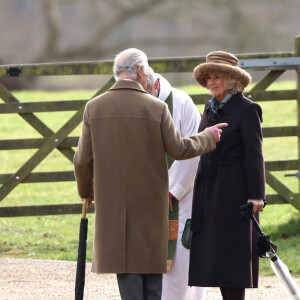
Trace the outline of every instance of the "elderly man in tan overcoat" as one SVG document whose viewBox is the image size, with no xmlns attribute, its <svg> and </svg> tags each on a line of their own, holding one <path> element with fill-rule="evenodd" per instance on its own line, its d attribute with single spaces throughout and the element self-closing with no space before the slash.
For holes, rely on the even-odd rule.
<svg viewBox="0 0 300 300">
<path fill-rule="evenodd" d="M 182 139 L 176 130 L 167 106 L 165 103 L 150 95 L 144 89 L 147 85 L 149 68 L 146 54 L 137 49 L 127 49 L 115 57 L 114 72 L 117 82 L 105 93 L 87 102 L 83 118 L 83 126 L 77 150 L 74 158 L 75 172 L 79 195 L 83 198 L 95 201 L 95 224 L 92 272 L 99 273 L 116 273 L 122 299 L 160 299 L 162 275 L 166 271 L 168 232 L 168 172 L 165 153 L 178 160 L 191 158 L 214 150 L 219 139 L 224 124 L 219 124 L 189 138 Z"/>
</svg>

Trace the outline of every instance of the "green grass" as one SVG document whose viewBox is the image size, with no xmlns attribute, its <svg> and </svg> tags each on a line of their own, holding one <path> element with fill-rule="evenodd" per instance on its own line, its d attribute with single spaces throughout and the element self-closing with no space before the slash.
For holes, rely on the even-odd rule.
<svg viewBox="0 0 300 300">
<path fill-rule="evenodd" d="M 0 224 L 1 237 L 0 248 L 0 257 L 16 257 L 61 260 L 76 260 L 78 247 L 80 216 L 78 215 L 63 215 L 59 216 L 32 217 L 12 218 L 2 218 Z M 92 241 L 94 217 L 93 213 L 88 215 L 89 223 L 88 245 L 87 252 L 87 260 L 91 262 L 92 254 Z"/>
<path fill-rule="evenodd" d="M 55 216 L 8 218 L 0 218 L 0 257 L 16 257 L 65 260 L 76 260 L 77 254 L 80 215 L 60 215 Z M 266 207 L 261 215 L 261 224 L 264 232 L 271 237 L 274 243 L 278 245 L 278 255 L 294 274 L 300 275 L 300 260 L 295 258 L 300 256 L 300 216 L 298 211 L 289 204 L 283 205 L 271 205 Z M 15 189 L 0 203 L 0 207 L 9 206 L 42 205 L 76 203 L 80 201 L 78 197 L 75 182 L 21 184 Z M 259 102 L 263 109 L 264 127 L 277 126 L 292 126 L 297 124 L 297 110 L 296 101 L 278 101 L 276 102 Z M 10 114 L 0 115 L 0 139 L 36 138 L 41 137 L 37 132 L 20 117 Z M 266 160 L 296 159 L 298 155 L 297 150 L 297 139 L 292 137 L 284 138 L 269 138 L 264 140 L 264 154 Z M 79 91 L 52 92 L 38 91 L 28 91 L 14 92 L 15 96 L 23 102 L 90 99 L 96 91 Z M 0 151 L 0 174 L 16 172 L 37 150 L 25 150 Z M 46 171 L 73 171 L 73 165 L 59 151 L 54 150 L 33 172 Z M 54 113 L 41 113 L 35 114 L 55 132 L 76 112 L 56 112 Z M 287 177 L 283 175 L 290 172 L 272 172 L 275 176 L 285 183 L 291 190 L 298 192 L 299 179 L 292 177 Z M 92 261 L 92 246 L 94 222 L 94 214 L 88 214 L 89 226 L 87 260 Z M 268 275 L 273 274 L 268 259 L 261 259 L 261 274 Z M 276 85 L 272 84 L 271 89 L 295 89 L 295 82 L 282 82 Z M 191 86 L 179 87 L 189 93 L 208 93 L 205 89 L 195 85 Z M 72 132 L 71 136 L 79 136 L 81 128 L 81 124 Z M 271 188 L 267 186 L 267 193 L 274 193 Z M 203 105 L 197 107 L 203 112 Z"/>
</svg>

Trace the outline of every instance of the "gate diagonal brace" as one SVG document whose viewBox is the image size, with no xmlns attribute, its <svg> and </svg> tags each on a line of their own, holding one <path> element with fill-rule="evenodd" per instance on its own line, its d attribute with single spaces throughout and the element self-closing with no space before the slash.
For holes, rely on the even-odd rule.
<svg viewBox="0 0 300 300">
<path fill-rule="evenodd" d="M 79 125 L 82 120 L 82 116 L 85 108 L 84 104 L 61 128 L 61 129 L 51 136 L 29 160 L 15 173 L 1 186 L 0 191 L 0 202 L 20 183 L 30 174 L 35 167 L 55 149 L 59 146 L 70 133 Z M 115 82 L 114 78 L 111 78 L 92 98 L 102 93 L 108 89 Z"/>
<path fill-rule="evenodd" d="M 37 117 L 32 113 L 28 113 L 24 114 L 22 113 L 18 113 L 20 116 L 44 137 L 48 137 L 54 134 L 54 132 L 45 124 Z M 3 102 L 8 102 L 21 103 L 18 99 L 13 96 L 0 82 L 0 97 L 5 101 Z M 71 148 L 61 149 L 57 149 L 64 155 L 72 162 L 75 153 L 73 149 Z"/>
<path fill-rule="evenodd" d="M 84 110 L 84 106 L 78 110 L 72 118 L 68 121 L 66 123 L 60 130 L 49 138 L 31 158 L 14 174 L 4 183 L 0 189 L 0 202 L 20 183 L 30 174 L 35 167 L 55 149 L 59 146 L 68 135 L 72 132 L 74 128 L 76 128 L 82 119 L 82 115 Z"/>
<path fill-rule="evenodd" d="M 271 173 L 269 170 L 265 169 L 266 179 L 266 183 L 273 189 L 288 203 L 292 204 L 296 209 L 300 210 L 300 201 L 299 194 L 296 194 L 294 193 L 283 184 L 273 175 Z"/>
</svg>

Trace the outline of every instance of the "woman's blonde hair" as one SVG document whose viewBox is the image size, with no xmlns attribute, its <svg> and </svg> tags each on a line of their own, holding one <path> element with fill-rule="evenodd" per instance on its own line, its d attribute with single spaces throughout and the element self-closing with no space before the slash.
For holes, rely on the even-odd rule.
<svg viewBox="0 0 300 300">
<path fill-rule="evenodd" d="M 244 91 L 244 87 L 242 83 L 238 80 L 237 80 L 228 74 L 224 73 L 220 73 L 220 74 L 222 77 L 224 82 L 224 86 L 227 91 L 231 94 L 233 95 L 237 93 L 242 92 Z M 204 79 L 205 81 L 206 86 L 208 89 L 207 84 L 207 77 Z"/>
</svg>

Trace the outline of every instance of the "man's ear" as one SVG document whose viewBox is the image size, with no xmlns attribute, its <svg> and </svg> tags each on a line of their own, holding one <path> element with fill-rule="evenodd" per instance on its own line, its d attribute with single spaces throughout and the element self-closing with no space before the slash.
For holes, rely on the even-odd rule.
<svg viewBox="0 0 300 300">
<path fill-rule="evenodd" d="M 140 65 L 142 66 L 138 66 L 137 71 L 138 76 L 141 77 L 144 75 L 144 66 Z"/>
</svg>

